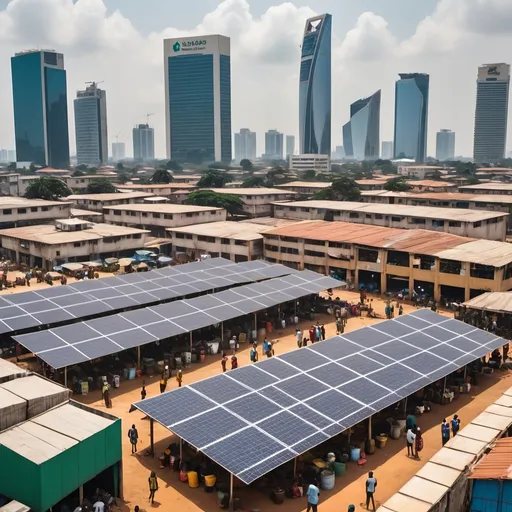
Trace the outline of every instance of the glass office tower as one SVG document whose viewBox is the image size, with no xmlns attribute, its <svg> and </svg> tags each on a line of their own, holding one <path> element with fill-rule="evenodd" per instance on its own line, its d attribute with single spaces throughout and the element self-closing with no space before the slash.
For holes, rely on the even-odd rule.
<svg viewBox="0 0 512 512">
<path fill-rule="evenodd" d="M 237 164 L 243 159 L 248 159 L 252 161 L 256 159 L 256 133 L 251 131 L 246 128 L 242 128 L 239 133 L 235 133 L 235 160 Z"/>
<path fill-rule="evenodd" d="M 301 56 L 299 95 L 299 142 L 301 154 L 324 154 L 329 155 L 331 151 L 331 32 L 332 18 L 330 14 L 325 14 L 307 20 L 304 33 Z"/>
<path fill-rule="evenodd" d="M 164 40 L 165 89 L 166 121 L 166 136 L 167 158 L 180 161 L 215 161 L 232 162 L 230 48 L 230 38 L 218 35 L 190 37 Z"/>
<path fill-rule="evenodd" d="M 427 142 L 429 83 L 429 75 L 418 73 L 405 73 L 399 75 L 400 79 L 395 83 L 395 114 L 394 137 L 394 158 L 410 158 L 419 163 L 424 162 L 426 156 Z"/>
<path fill-rule="evenodd" d="M 31 50 L 15 54 L 11 61 L 16 151 L 16 161 L 21 162 L 29 162 L 42 166 L 47 166 L 55 168 L 67 168 L 69 164 L 69 146 L 66 77 L 63 55 L 50 50 Z"/>
<path fill-rule="evenodd" d="M 453 160 L 455 155 L 455 132 L 448 129 L 441 129 L 436 135 L 436 159 L 440 161 Z"/>
<path fill-rule="evenodd" d="M 351 105 L 350 110 L 351 119 L 343 128 L 343 141 L 344 147 L 350 149 L 350 156 L 359 161 L 368 160 L 375 160 L 379 158 L 380 140 L 380 117 L 381 89 L 371 96 L 358 100 Z"/>
</svg>

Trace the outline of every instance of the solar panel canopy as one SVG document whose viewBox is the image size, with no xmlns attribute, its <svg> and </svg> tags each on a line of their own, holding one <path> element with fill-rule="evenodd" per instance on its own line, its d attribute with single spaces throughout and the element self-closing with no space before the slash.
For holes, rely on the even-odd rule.
<svg viewBox="0 0 512 512">
<path fill-rule="evenodd" d="M 59 286 L 0 297 L 0 334 L 64 322 L 71 322 L 77 319 L 100 314 L 111 313 L 124 309 L 133 308 L 225 287 L 288 275 L 297 271 L 278 264 L 272 264 L 261 260 L 239 263 L 235 263 L 222 258 L 213 258 L 197 262 L 140 273 L 123 274 L 115 277 L 81 281 L 65 286 Z"/>
<path fill-rule="evenodd" d="M 425 309 L 351 332 L 195 383 L 134 404 L 138 409 L 182 438 L 229 471 L 248 484 L 275 468 L 348 428 L 471 362 L 509 342 L 490 333 Z"/>
<path fill-rule="evenodd" d="M 95 319 L 53 329 L 39 331 L 13 337 L 16 341 L 54 368 L 62 368 L 146 344 L 158 340 L 189 332 L 258 311 L 339 285 L 339 281 L 310 271 L 303 271 L 287 276 L 236 288 L 187 300 L 182 300 Z"/>
</svg>

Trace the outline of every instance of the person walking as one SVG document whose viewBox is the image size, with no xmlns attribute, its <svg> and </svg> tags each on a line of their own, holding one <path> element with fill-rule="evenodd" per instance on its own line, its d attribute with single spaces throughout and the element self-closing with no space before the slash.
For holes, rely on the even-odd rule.
<svg viewBox="0 0 512 512">
<path fill-rule="evenodd" d="M 268 342 L 269 344 L 267 337 L 265 337 L 264 340 L 262 347 L 262 356 L 266 355 L 268 346 Z"/>
<path fill-rule="evenodd" d="M 460 428 L 460 420 L 457 414 L 456 413 L 451 421 L 451 427 L 453 435 L 454 436 L 457 434 Z"/>
<path fill-rule="evenodd" d="M 310 339 L 312 344 L 315 343 L 316 339 L 316 330 L 313 324 L 309 330 L 309 339 Z"/>
<path fill-rule="evenodd" d="M 416 435 L 414 431 L 414 425 L 413 427 L 407 430 L 406 438 L 407 444 L 407 455 L 413 457 L 414 457 L 414 446 Z"/>
<path fill-rule="evenodd" d="M 137 452 L 138 432 L 134 424 L 133 424 L 131 428 L 128 432 L 128 437 L 129 437 L 132 449 L 132 454 L 136 453 Z"/>
<path fill-rule="evenodd" d="M 155 494 L 158 489 L 158 481 L 156 475 L 154 471 L 151 471 L 150 477 L 148 478 L 149 488 L 150 493 L 149 496 L 148 500 L 153 504 L 154 504 L 154 500 Z"/>
<path fill-rule="evenodd" d="M 236 356 L 234 352 L 231 358 L 231 370 L 233 370 L 238 368 L 238 361 Z"/>
<path fill-rule="evenodd" d="M 318 509 L 319 497 L 320 494 L 317 481 L 315 479 L 312 484 L 309 485 L 306 494 L 308 502 L 307 503 L 307 512 L 317 512 Z"/>
<path fill-rule="evenodd" d="M 450 425 L 444 418 L 441 426 L 442 440 L 442 444 L 443 446 L 449 441 L 450 437 Z"/>
<path fill-rule="evenodd" d="M 141 400 L 144 400 L 146 398 L 147 394 L 145 387 L 145 385 L 143 385 L 141 391 Z"/>
<path fill-rule="evenodd" d="M 176 377 L 176 380 L 178 384 L 178 387 L 181 387 L 182 385 L 182 381 L 183 377 L 182 374 L 182 370 L 180 369 L 178 369 Z"/>
<path fill-rule="evenodd" d="M 166 389 L 167 383 L 167 378 L 164 372 L 163 372 L 161 376 L 160 383 L 160 393 L 164 393 Z"/>
<path fill-rule="evenodd" d="M 321 329 L 320 324 L 319 326 L 318 321 L 315 327 L 315 337 L 316 341 L 320 341 L 322 340 Z"/>
<path fill-rule="evenodd" d="M 298 348 L 300 348 L 302 347 L 302 343 L 303 337 L 302 333 L 300 329 L 296 329 L 297 344 Z"/>
<path fill-rule="evenodd" d="M 420 458 L 419 456 L 419 452 L 421 452 L 423 448 L 424 444 L 420 427 L 416 427 L 415 434 L 416 435 L 415 442 L 415 456 L 418 460 Z"/>
<path fill-rule="evenodd" d="M 228 358 L 225 352 L 222 352 L 221 365 L 223 373 L 224 372 L 226 372 L 227 368 L 226 369 Z"/>
<path fill-rule="evenodd" d="M 367 478 L 366 483 L 366 508 L 369 509 L 370 500 L 372 503 L 373 511 L 376 510 L 374 498 L 374 493 L 377 486 L 377 480 L 374 476 L 372 471 L 370 471 Z"/>
<path fill-rule="evenodd" d="M 107 381 L 103 382 L 102 390 L 102 394 L 106 408 L 112 408 L 112 402 L 110 398 L 110 387 Z"/>
<path fill-rule="evenodd" d="M 251 347 L 250 356 L 250 361 L 254 363 L 256 363 L 258 360 L 258 356 L 257 347 L 256 343 L 254 343 L 252 349 Z"/>
<path fill-rule="evenodd" d="M 321 334 L 321 339 L 324 340 L 326 339 L 326 335 L 325 326 L 322 324 L 320 328 Z"/>
</svg>

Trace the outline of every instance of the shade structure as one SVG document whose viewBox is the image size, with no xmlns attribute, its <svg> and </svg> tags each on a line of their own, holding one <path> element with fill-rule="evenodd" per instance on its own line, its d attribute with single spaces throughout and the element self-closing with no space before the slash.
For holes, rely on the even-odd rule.
<svg viewBox="0 0 512 512">
<path fill-rule="evenodd" d="M 310 271 L 303 271 L 281 278 L 277 278 L 187 300 L 182 300 L 65 326 L 13 337 L 15 340 L 54 368 L 62 368 L 180 334 L 189 332 L 258 311 L 328 289 L 339 285 L 339 281 Z"/>
<path fill-rule="evenodd" d="M 457 370 L 508 342 L 488 332 L 424 309 L 348 333 L 189 385 L 134 404 L 139 410 L 188 442 L 241 480 L 248 484 L 280 465 L 411 394 Z"/>
<path fill-rule="evenodd" d="M 214 258 L 197 262 L 140 273 L 123 274 L 115 277 L 82 281 L 65 286 L 59 286 L 0 297 L 0 334 L 26 330 L 41 326 L 68 323 L 80 319 L 131 308 L 139 308 L 148 305 L 241 284 L 259 281 L 291 274 L 297 271 L 278 264 L 272 264 L 261 260 L 239 263 L 238 264 L 222 258 Z"/>
</svg>

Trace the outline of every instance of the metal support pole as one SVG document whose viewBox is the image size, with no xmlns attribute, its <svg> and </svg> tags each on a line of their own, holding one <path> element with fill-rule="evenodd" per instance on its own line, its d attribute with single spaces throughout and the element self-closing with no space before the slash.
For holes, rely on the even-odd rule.
<svg viewBox="0 0 512 512">
<path fill-rule="evenodd" d="M 153 458 L 154 456 L 154 420 L 150 418 L 150 453 Z"/>
<path fill-rule="evenodd" d="M 84 494 L 83 485 L 80 485 L 79 490 L 79 505 L 82 506 L 84 499 Z"/>
<path fill-rule="evenodd" d="M 229 507 L 229 511 L 232 512 L 233 512 L 234 508 L 234 499 L 233 492 L 234 488 L 233 481 L 233 475 L 234 474 L 230 473 L 230 488 Z"/>
<path fill-rule="evenodd" d="M 296 477 L 297 469 L 297 457 L 295 457 L 294 460 L 294 468 L 293 470 L 294 478 Z"/>
<path fill-rule="evenodd" d="M 137 349 L 137 368 L 140 369 L 141 369 L 141 353 L 140 346 L 138 346 Z"/>
<path fill-rule="evenodd" d="M 372 419 L 371 415 L 368 419 L 368 439 L 371 440 L 372 438 L 372 425 L 371 421 Z"/>
<path fill-rule="evenodd" d="M 221 342 L 220 344 L 221 348 L 224 348 L 224 324 L 225 323 L 221 322 Z"/>
<path fill-rule="evenodd" d="M 67 367 L 64 367 L 64 386 L 67 387 Z"/>
<path fill-rule="evenodd" d="M 254 328 L 257 332 L 257 313 L 254 313 Z"/>
<path fill-rule="evenodd" d="M 193 342 L 193 333 L 191 330 L 190 335 L 190 349 L 192 352 Z"/>
<path fill-rule="evenodd" d="M 407 403 L 408 397 L 406 397 L 404 403 L 404 416 L 406 416 L 407 410 Z"/>
<path fill-rule="evenodd" d="M 467 364 L 464 368 L 464 383 L 466 382 L 467 370 Z"/>
<path fill-rule="evenodd" d="M 443 396 L 445 391 L 446 390 L 447 378 L 446 376 L 445 376 L 443 384 Z"/>
<path fill-rule="evenodd" d="M 182 461 L 183 457 L 183 441 L 181 437 L 180 439 L 180 462 Z"/>
</svg>

